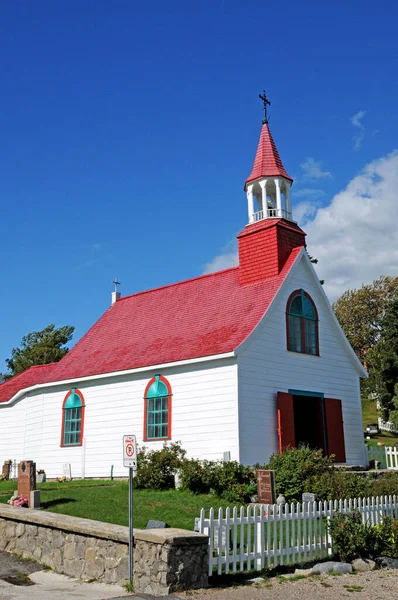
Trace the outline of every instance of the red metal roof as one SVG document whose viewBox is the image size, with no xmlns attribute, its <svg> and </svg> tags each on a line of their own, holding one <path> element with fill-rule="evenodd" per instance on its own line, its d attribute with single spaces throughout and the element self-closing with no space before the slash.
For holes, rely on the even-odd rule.
<svg viewBox="0 0 398 600">
<path fill-rule="evenodd" d="M 276 146 L 268 126 L 268 124 L 263 124 L 255 158 L 252 170 L 250 175 L 246 181 L 245 186 L 245 190 L 248 183 L 262 177 L 281 176 L 293 181 L 286 171 L 283 165 Z"/>
<path fill-rule="evenodd" d="M 34 367 L 0 385 L 0 403 L 9 400 L 20 390 L 38 384 L 74 379 L 87 376 L 114 372 L 226 353 L 235 350 L 253 330 L 263 316 L 302 248 L 294 248 L 280 274 L 257 283 L 241 286 L 239 282 L 239 267 L 229 269 L 122 298 L 109 308 L 74 347 L 57 363 L 40 367 Z"/>
<path fill-rule="evenodd" d="M 45 382 L 51 381 L 51 372 L 53 368 L 57 363 L 44 364 L 46 365 L 33 366 L 22 373 L 13 377 L 0 385 L 0 402 L 4 402 L 10 399 L 20 390 Z"/>
</svg>

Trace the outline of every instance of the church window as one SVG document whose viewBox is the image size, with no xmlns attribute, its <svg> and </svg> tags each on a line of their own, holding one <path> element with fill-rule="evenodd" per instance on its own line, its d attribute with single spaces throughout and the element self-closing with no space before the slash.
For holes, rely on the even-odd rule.
<svg viewBox="0 0 398 600">
<path fill-rule="evenodd" d="M 287 305 L 287 346 L 289 351 L 315 355 L 319 355 L 318 324 L 318 317 L 316 307 L 310 296 L 303 289 L 294 291 L 289 298 Z"/>
<path fill-rule="evenodd" d="M 144 440 L 159 440 L 171 438 L 171 387 L 167 379 L 157 374 L 147 385 L 144 396 L 145 403 L 144 422 Z"/>
<path fill-rule="evenodd" d="M 84 402 L 84 398 L 82 394 L 79 390 L 72 388 L 65 397 L 63 405 L 63 414 L 62 427 L 61 446 L 81 446 L 83 438 L 84 412 L 85 407 Z"/>
</svg>

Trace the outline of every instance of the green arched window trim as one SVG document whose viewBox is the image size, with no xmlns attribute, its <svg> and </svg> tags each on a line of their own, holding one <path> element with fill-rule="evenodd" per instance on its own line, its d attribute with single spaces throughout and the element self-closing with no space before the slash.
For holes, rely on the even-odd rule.
<svg viewBox="0 0 398 600">
<path fill-rule="evenodd" d="M 61 446 L 78 446 L 82 444 L 83 427 L 84 419 L 84 410 L 85 406 L 81 392 L 77 392 L 76 388 L 72 388 L 65 397 L 63 407 L 62 437 L 61 442 Z"/>
<path fill-rule="evenodd" d="M 148 384 L 144 395 L 145 401 L 144 428 L 144 440 L 162 440 L 171 438 L 171 395 L 172 397 L 171 387 L 168 381 L 160 375 L 156 375 Z"/>
<path fill-rule="evenodd" d="M 311 297 L 302 288 L 292 293 L 288 300 L 286 313 L 287 323 L 287 347 L 289 351 L 303 353 L 313 355 L 319 355 L 318 318 L 316 307 Z"/>
</svg>

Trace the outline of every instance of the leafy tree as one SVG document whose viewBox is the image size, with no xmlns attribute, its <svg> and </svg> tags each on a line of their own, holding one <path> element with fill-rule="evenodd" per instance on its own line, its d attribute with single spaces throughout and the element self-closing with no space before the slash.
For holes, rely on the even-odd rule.
<svg viewBox="0 0 398 600">
<path fill-rule="evenodd" d="M 371 284 L 365 285 L 358 289 L 348 290 L 333 304 L 334 311 L 351 345 L 359 358 L 366 368 L 371 369 L 369 352 L 379 340 L 382 329 L 382 320 L 389 302 L 394 298 L 398 297 L 398 277 L 382 276 Z"/>
<path fill-rule="evenodd" d="M 63 326 L 57 329 L 54 324 L 50 324 L 42 330 L 32 332 L 23 337 L 20 346 L 12 350 L 11 358 L 5 360 L 9 371 L 3 376 L 7 379 L 21 373 L 30 367 L 36 365 L 41 365 L 53 362 L 58 362 L 68 352 L 68 348 L 63 347 L 73 338 L 74 326 Z"/>
<path fill-rule="evenodd" d="M 389 418 L 398 424 L 398 296 L 387 305 L 385 314 L 381 322 L 381 334 L 379 340 L 369 354 L 372 365 L 371 379 L 373 382 L 373 387 L 380 403 L 385 421 Z"/>
</svg>

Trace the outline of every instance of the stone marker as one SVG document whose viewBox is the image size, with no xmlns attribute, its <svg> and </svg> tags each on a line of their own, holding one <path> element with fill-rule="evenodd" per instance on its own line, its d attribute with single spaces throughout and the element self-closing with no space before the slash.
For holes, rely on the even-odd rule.
<svg viewBox="0 0 398 600">
<path fill-rule="evenodd" d="M 31 492 L 36 490 L 36 463 L 32 461 L 21 461 L 18 466 L 18 495 L 23 497 L 27 499 L 29 507 L 30 506 L 31 496 Z"/>
<path fill-rule="evenodd" d="M 316 494 L 314 493 L 303 493 L 302 496 L 302 502 L 307 508 L 309 504 L 315 502 L 316 500 Z"/>
<path fill-rule="evenodd" d="M 158 529 L 167 528 L 170 526 L 165 523 L 166 522 L 155 520 L 149 520 L 146 526 L 146 529 Z"/>
<path fill-rule="evenodd" d="M 266 470 L 262 469 L 256 471 L 257 481 L 258 503 L 263 504 L 275 504 L 275 472 L 272 470 Z"/>
<path fill-rule="evenodd" d="M 71 464 L 69 463 L 64 463 L 63 466 L 63 476 L 66 477 L 67 480 L 71 480 L 72 479 L 71 468 Z"/>
<path fill-rule="evenodd" d="M 30 492 L 29 505 L 29 507 L 33 509 L 40 509 L 40 490 L 34 490 Z"/>
<path fill-rule="evenodd" d="M 12 460 L 8 460 L 4 462 L 2 469 L 2 475 L 3 475 L 5 480 L 9 480 L 11 471 Z"/>
</svg>

